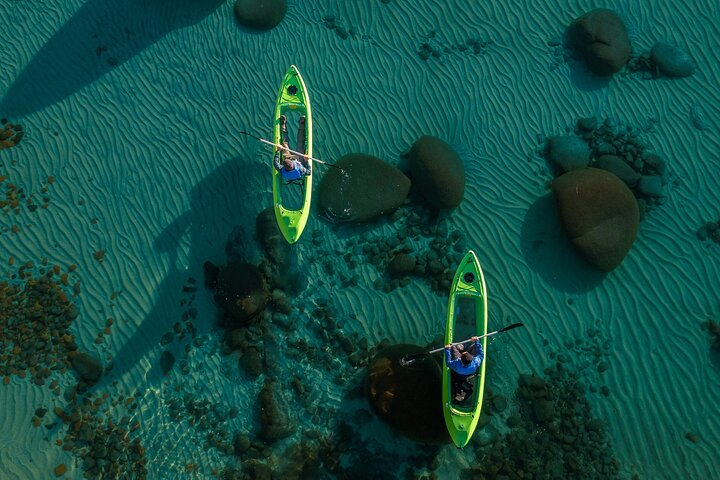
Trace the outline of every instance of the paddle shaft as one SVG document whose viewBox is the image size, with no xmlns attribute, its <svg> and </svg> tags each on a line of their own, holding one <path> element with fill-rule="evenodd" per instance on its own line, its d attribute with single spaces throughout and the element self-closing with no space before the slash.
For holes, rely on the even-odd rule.
<svg viewBox="0 0 720 480">
<path fill-rule="evenodd" d="M 417 359 L 443 351 L 446 347 L 441 347 L 430 351 L 412 355 L 405 357 L 401 360 L 401 364 L 405 366 L 410 364 Z M 478 339 L 490 336 L 504 332 L 518 327 L 524 326 L 524 323 L 516 323 L 505 327 L 499 330 L 488 333 L 477 337 Z M 451 344 L 450 346 L 453 346 L 467 343 L 472 341 L 472 338 L 459 342 Z"/>
<path fill-rule="evenodd" d="M 497 334 L 501 332 L 502 331 L 495 331 L 476 337 L 479 339 Z M 435 349 L 425 353 L 429 355 L 443 351 L 446 347 L 442 347 Z M 463 341 L 451 344 L 451 347 L 454 346 L 467 343 L 472 341 L 472 337 L 471 339 L 463 340 Z"/>
<path fill-rule="evenodd" d="M 307 156 L 303 153 L 296 151 L 279 144 L 274 143 L 265 139 L 255 136 L 243 131 L 239 133 L 250 136 L 261 142 L 279 149 L 288 151 L 288 152 L 305 157 L 316 162 L 333 167 L 341 169 L 341 167 L 321 160 L 316 158 Z"/>
</svg>

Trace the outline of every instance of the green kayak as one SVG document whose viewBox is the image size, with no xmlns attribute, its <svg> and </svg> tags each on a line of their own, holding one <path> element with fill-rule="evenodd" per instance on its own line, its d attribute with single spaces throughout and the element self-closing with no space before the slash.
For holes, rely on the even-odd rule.
<svg viewBox="0 0 720 480">
<path fill-rule="evenodd" d="M 487 320 L 488 322 L 486 287 L 482 270 L 475 253 L 471 250 L 465 255 L 456 271 L 451 288 L 448 306 L 445 345 L 464 340 L 473 336 L 487 335 Z M 480 417 L 484 390 L 486 361 L 484 360 L 476 375 L 469 377 L 467 381 L 472 387 L 472 392 L 460 401 L 452 390 L 451 371 L 443 362 L 443 382 L 442 401 L 445 420 L 450 436 L 457 447 L 462 448 L 468 444 L 475 430 Z M 487 359 L 487 336 L 481 340 L 486 360 Z"/>
<path fill-rule="evenodd" d="M 287 241 L 292 244 L 298 241 L 306 225 L 310 212 L 312 189 L 312 174 L 293 181 L 291 185 L 272 167 L 272 181 L 274 211 L 280 230 Z M 312 124 L 310 98 L 304 82 L 296 66 L 292 65 L 285 74 L 277 98 L 274 119 L 274 131 L 273 142 L 280 145 L 283 139 L 280 124 L 280 115 L 286 115 L 288 127 L 295 118 L 305 115 L 304 140 L 304 147 L 301 152 L 312 158 Z M 302 198 L 298 206 L 288 205 L 287 198 L 288 188 L 301 188 Z M 302 148 L 290 144 L 291 149 Z M 312 172 L 312 159 L 308 160 Z"/>
</svg>

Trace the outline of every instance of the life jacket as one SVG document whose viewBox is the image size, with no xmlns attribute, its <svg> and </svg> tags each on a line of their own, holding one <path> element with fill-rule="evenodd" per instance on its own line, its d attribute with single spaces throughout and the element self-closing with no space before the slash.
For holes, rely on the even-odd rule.
<svg viewBox="0 0 720 480">
<path fill-rule="evenodd" d="M 289 171 L 284 168 L 281 169 L 280 172 L 283 178 L 284 179 L 290 181 L 299 179 L 303 176 L 302 175 L 299 170 L 296 167 Z M 293 164 L 297 163 L 294 160 Z"/>
</svg>

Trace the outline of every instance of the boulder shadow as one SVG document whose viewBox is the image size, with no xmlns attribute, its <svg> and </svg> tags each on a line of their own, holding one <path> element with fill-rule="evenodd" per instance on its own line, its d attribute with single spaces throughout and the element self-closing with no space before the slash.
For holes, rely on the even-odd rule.
<svg viewBox="0 0 720 480">
<path fill-rule="evenodd" d="M 155 240 L 153 246 L 158 255 L 169 255 L 168 272 L 155 290 L 155 303 L 141 323 L 114 356 L 114 373 L 121 375 L 131 370 L 147 356 L 149 367 L 145 375 L 147 380 L 152 383 L 163 377 L 158 368 L 162 350 L 169 350 L 177 359 L 176 365 L 184 357 L 183 346 L 173 335 L 173 341 L 161 347 L 161 333 L 172 332 L 176 322 L 181 322 L 181 311 L 178 307 L 179 302 L 190 297 L 190 293 L 183 293 L 189 277 L 195 278 L 197 290 L 204 289 L 202 263 L 194 259 L 211 257 L 224 258 L 223 250 L 227 250 L 224 240 L 230 234 L 231 226 L 225 231 L 215 231 L 228 224 L 228 219 L 232 219 L 231 225 L 250 226 L 245 238 L 250 240 L 257 212 L 237 207 L 242 204 L 243 186 L 247 183 L 245 167 L 238 158 L 223 164 L 194 186 L 189 195 L 190 210 L 183 213 L 166 227 Z M 216 318 L 199 315 L 193 322 L 199 333 L 210 330 Z M 259 249 L 253 249 L 254 242 L 245 242 L 247 249 L 238 246 L 236 239 L 235 255 L 239 255 L 238 247 L 248 259 L 259 257 Z M 220 248 L 208 243 L 208 237 L 223 239 Z M 186 267 L 183 263 L 184 258 L 188 258 Z"/>
<path fill-rule="evenodd" d="M 77 92 L 141 52 L 173 30 L 194 24 L 204 19 L 222 4 L 225 0 L 130 0 L 126 2 L 118 2 L 111 0 L 89 0 L 51 37 L 28 64 L 5 93 L 0 103 L 0 111 L 6 117 L 19 117 L 39 111 Z"/>
<path fill-rule="evenodd" d="M 567 237 L 562 227 L 553 196 L 549 194 L 538 199 L 528 210 L 524 219 L 520 241 L 523 254 L 527 264 L 534 270 L 540 274 L 544 281 L 556 289 L 567 293 L 583 293 L 593 289 L 602 282 L 606 274 L 595 269 L 588 264 L 576 250 Z"/>
<path fill-rule="evenodd" d="M 581 54 L 572 47 L 569 37 L 568 29 L 566 29 L 563 35 L 563 48 L 568 59 L 567 63 L 569 70 L 569 76 L 571 84 L 580 91 L 590 92 L 602 89 L 607 87 L 612 79 L 612 75 L 604 76 L 599 76 L 594 74 L 587 65 Z"/>
</svg>

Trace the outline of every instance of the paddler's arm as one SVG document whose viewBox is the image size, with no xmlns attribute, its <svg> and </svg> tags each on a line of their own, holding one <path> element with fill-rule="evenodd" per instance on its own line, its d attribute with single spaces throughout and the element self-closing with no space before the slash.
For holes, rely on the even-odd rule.
<svg viewBox="0 0 720 480">
<path fill-rule="evenodd" d="M 484 351 L 481 344 L 480 339 L 476 340 L 476 352 L 473 359 L 473 365 L 477 368 L 481 365 L 483 360 L 484 360 Z"/>
<path fill-rule="evenodd" d="M 280 150 L 277 150 L 274 157 L 274 166 L 277 171 L 281 171 L 283 167 L 282 166 L 280 163 Z"/>
<path fill-rule="evenodd" d="M 310 174 L 311 172 L 310 168 L 305 167 L 300 161 L 297 161 L 295 167 L 297 168 L 301 175 L 305 176 Z"/>
</svg>

